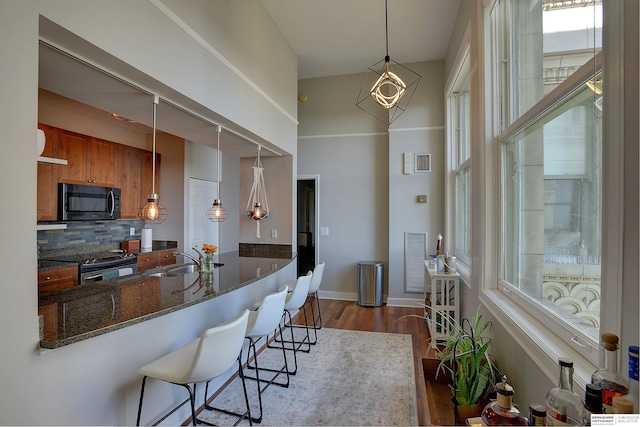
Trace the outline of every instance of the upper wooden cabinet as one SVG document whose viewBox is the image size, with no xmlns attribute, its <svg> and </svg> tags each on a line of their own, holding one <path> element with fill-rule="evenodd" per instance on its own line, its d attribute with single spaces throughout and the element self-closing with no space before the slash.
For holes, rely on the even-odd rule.
<svg viewBox="0 0 640 427">
<path fill-rule="evenodd" d="M 59 158 L 65 158 L 69 165 L 57 167 L 57 182 L 62 182 L 87 185 L 116 186 L 116 150 L 117 144 L 68 131 L 58 129 L 57 147 L 54 154 Z"/>
<path fill-rule="evenodd" d="M 38 185 L 37 202 L 37 220 L 57 220 L 57 189 L 53 164 L 48 164 L 38 163 L 37 170 L 38 176 L 37 187 Z M 42 156 L 49 157 L 53 157 L 53 149 L 57 142 L 57 138 L 58 134 L 57 129 L 46 125 L 40 124 L 37 126 L 45 132 L 46 142 Z"/>
<path fill-rule="evenodd" d="M 118 168 L 118 174 L 116 187 L 121 188 L 120 206 L 122 219 L 136 219 L 138 210 L 142 202 L 140 198 L 141 190 L 141 150 L 133 147 L 118 144 L 116 161 Z"/>
<path fill-rule="evenodd" d="M 121 188 L 121 219 L 137 219 L 137 210 L 146 203 L 147 195 L 152 191 L 152 152 L 88 136 L 42 124 L 38 125 L 45 133 L 47 143 L 42 156 L 59 158 L 67 160 L 67 165 L 38 164 L 37 221 L 57 221 L 58 182 Z M 159 194 L 160 164 L 161 155 L 156 153 L 156 178 L 155 191 Z"/>
</svg>

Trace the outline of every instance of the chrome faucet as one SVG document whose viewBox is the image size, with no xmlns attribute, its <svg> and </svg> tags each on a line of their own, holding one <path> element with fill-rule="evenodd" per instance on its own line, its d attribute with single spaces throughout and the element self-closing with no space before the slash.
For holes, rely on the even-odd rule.
<svg viewBox="0 0 640 427">
<path fill-rule="evenodd" d="M 196 250 L 199 254 L 201 259 L 197 259 L 193 256 L 187 253 L 177 251 L 172 254 L 176 256 L 181 255 L 190 259 L 198 266 L 198 270 L 200 271 L 202 270 L 203 256 L 200 252 Z"/>
</svg>

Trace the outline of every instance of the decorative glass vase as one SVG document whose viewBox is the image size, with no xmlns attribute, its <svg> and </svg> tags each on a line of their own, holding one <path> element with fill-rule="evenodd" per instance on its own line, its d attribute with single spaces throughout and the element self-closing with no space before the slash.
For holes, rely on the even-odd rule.
<svg viewBox="0 0 640 427">
<path fill-rule="evenodd" d="M 214 271 L 214 267 L 213 254 L 207 252 L 205 255 L 202 267 L 202 272 L 205 273 L 213 273 Z"/>
</svg>

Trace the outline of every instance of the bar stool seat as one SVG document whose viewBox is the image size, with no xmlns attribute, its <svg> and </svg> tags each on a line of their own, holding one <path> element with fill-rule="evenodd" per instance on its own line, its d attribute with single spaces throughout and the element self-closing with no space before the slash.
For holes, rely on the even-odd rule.
<svg viewBox="0 0 640 427">
<path fill-rule="evenodd" d="M 201 336 L 188 344 L 140 368 L 139 372 L 143 377 L 136 425 L 140 425 L 141 413 L 145 386 L 147 378 L 153 378 L 185 387 L 188 391 L 189 397 L 161 418 L 154 425 L 158 424 L 172 414 L 186 403 L 190 402 L 193 426 L 197 423 L 210 424 L 196 418 L 195 405 L 196 388 L 199 383 L 208 383 L 228 371 L 237 360 L 238 371 L 242 381 L 245 397 L 246 411 L 241 414 L 212 407 L 207 404 L 207 391 L 205 391 L 204 400 L 205 408 L 239 416 L 236 426 L 243 418 L 248 418 L 251 425 L 251 416 L 241 361 L 241 352 L 249 316 L 249 310 L 244 310 L 242 314 L 230 321 L 218 326 L 210 328 L 204 331 Z M 193 384 L 193 390 L 190 385 Z"/>
<path fill-rule="evenodd" d="M 245 374 L 245 378 L 257 381 L 260 412 L 258 416 L 253 416 L 253 421 L 260 423 L 263 415 L 262 394 L 272 383 L 285 388 L 289 386 L 290 380 L 285 347 L 283 342 L 281 346 L 284 362 L 282 367 L 278 369 L 260 367 L 258 363 L 258 353 L 256 349 L 256 343 L 265 336 L 268 343 L 270 333 L 278 331 L 282 335 L 282 326 L 281 321 L 284 315 L 284 308 L 288 287 L 284 286 L 280 291 L 274 292 L 266 296 L 255 311 L 249 312 L 249 320 L 245 336 L 249 341 L 249 348 L 247 354 L 247 368 L 255 370 L 256 374 L 254 378 Z M 260 372 L 269 372 L 274 374 L 269 379 L 260 377 Z M 275 380 L 282 374 L 286 375 L 286 379 L 279 382 Z M 248 362 L 252 350 L 253 352 L 253 366 Z M 263 388 L 260 383 L 265 383 Z"/>
</svg>

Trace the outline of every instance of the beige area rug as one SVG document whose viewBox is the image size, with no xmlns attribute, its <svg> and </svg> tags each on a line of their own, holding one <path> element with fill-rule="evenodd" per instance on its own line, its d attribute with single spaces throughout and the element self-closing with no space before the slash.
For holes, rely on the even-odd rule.
<svg viewBox="0 0 640 427">
<path fill-rule="evenodd" d="M 260 425 L 277 426 L 322 426 L 417 425 L 416 392 L 412 340 L 410 335 L 321 328 L 318 332 L 318 344 L 312 347 L 310 353 L 298 352 L 298 373 L 292 378 L 288 388 L 271 385 L 263 393 L 263 419 Z M 236 378 L 213 402 L 215 406 L 227 409 L 238 410 L 244 406 L 244 400 L 240 379 Z M 261 367 L 276 368 L 282 366 L 282 351 L 269 348 L 258 355 L 258 361 Z M 204 410 L 198 418 L 220 425 L 231 425 L 235 421 L 226 415 L 211 411 Z M 258 403 L 256 381 L 246 380 L 252 413 L 258 414 Z M 288 351 L 288 360 L 293 363 L 292 352 Z M 301 333 L 301 329 L 295 329 L 297 336 Z M 253 371 L 245 370 L 247 374 L 254 375 Z M 248 425 L 248 421 L 244 420 L 240 425 Z M 282 374 L 277 381 L 286 378 Z"/>
</svg>

